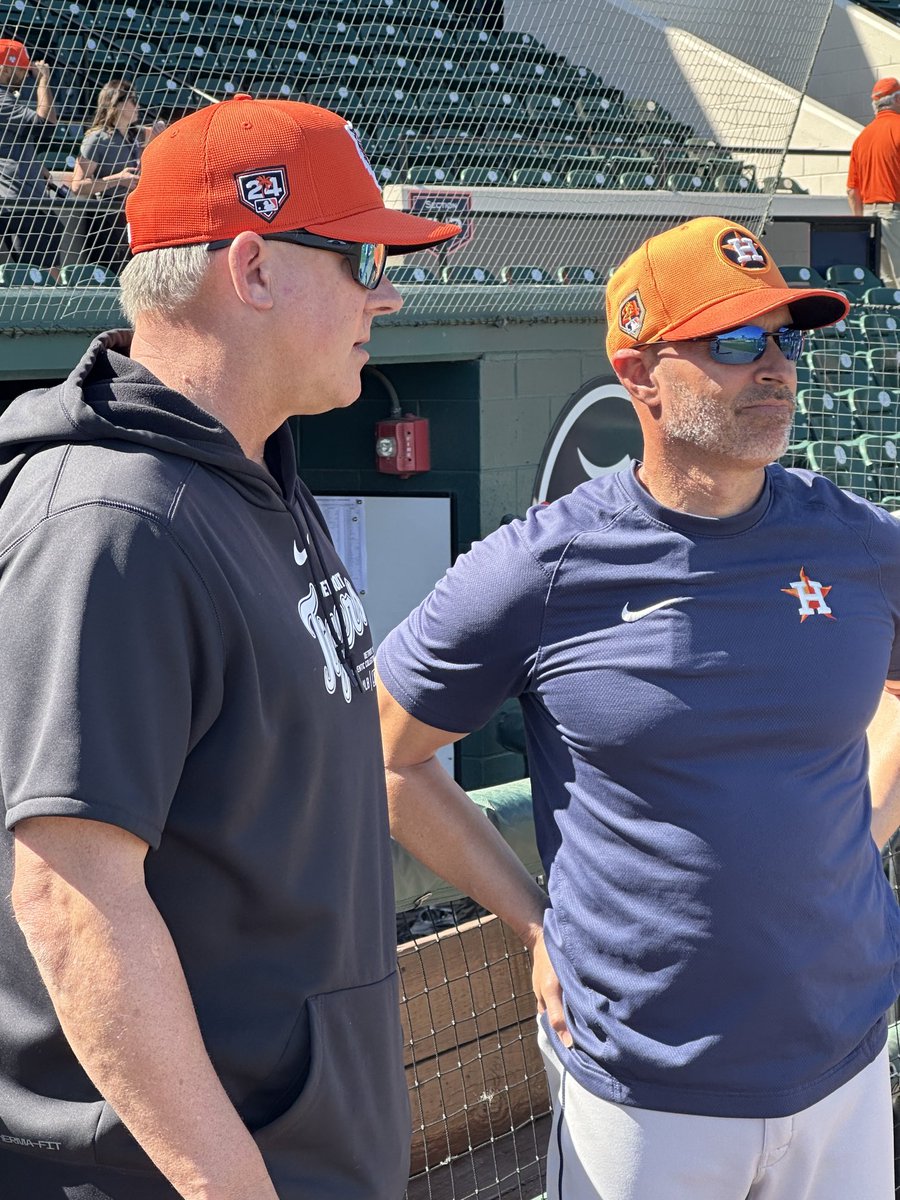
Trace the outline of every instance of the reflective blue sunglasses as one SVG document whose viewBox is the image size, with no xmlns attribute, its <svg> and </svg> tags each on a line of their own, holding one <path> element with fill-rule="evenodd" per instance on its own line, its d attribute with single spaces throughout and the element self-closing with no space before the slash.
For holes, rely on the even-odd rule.
<svg viewBox="0 0 900 1200">
<path fill-rule="evenodd" d="M 785 357 L 792 362 L 797 362 L 803 348 L 805 331 L 791 327 L 782 327 L 775 331 L 768 331 L 753 325 L 747 325 L 708 337 L 690 338 L 683 341 L 707 343 L 712 358 L 716 362 L 733 365 L 745 365 L 758 361 L 765 352 L 767 339 L 772 338 Z M 677 342 L 655 344 L 678 344 Z"/>
</svg>

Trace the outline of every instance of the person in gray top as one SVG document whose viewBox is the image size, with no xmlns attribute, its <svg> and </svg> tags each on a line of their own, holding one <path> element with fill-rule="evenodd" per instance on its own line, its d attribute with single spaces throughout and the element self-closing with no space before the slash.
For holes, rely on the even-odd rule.
<svg viewBox="0 0 900 1200">
<path fill-rule="evenodd" d="M 56 125 L 57 120 L 50 80 L 50 65 L 42 60 L 31 60 L 24 44 L 13 39 L 0 39 L 0 201 L 12 201 L 14 205 L 0 204 L 0 238 L 8 254 L 25 262 L 55 270 L 59 255 L 59 232 L 55 218 L 47 208 L 49 176 L 36 154 L 36 140 L 45 128 Z M 31 107 L 20 100 L 19 93 L 30 73 L 34 76 L 36 87 L 36 107 Z"/>
<path fill-rule="evenodd" d="M 6 824 L 0 835 L 0 1196 L 9 1200 L 400 1200 L 406 1187 L 411 1123 L 402 1059 L 390 846 L 369 622 L 312 497 L 298 477 L 289 417 L 349 406 L 357 399 L 373 319 L 399 310 L 402 300 L 383 273 L 386 254 L 427 248 L 460 229 L 386 208 L 352 125 L 317 106 L 243 96 L 204 109 L 175 123 L 146 148 L 139 183 L 127 200 L 133 257 L 121 277 L 121 301 L 135 328 L 102 335 L 62 385 L 20 397 L 0 419 L 0 784 Z"/>
<path fill-rule="evenodd" d="M 141 155 L 146 144 L 165 126 L 163 122 L 150 127 L 138 127 L 135 123 L 139 112 L 137 96 L 130 82 L 124 79 L 112 79 L 101 87 L 93 120 L 81 144 L 70 188 L 75 197 L 94 200 L 84 218 L 82 255 L 85 260 L 117 271 L 126 261 L 128 250 L 127 234 L 123 201 L 138 182 Z"/>
</svg>

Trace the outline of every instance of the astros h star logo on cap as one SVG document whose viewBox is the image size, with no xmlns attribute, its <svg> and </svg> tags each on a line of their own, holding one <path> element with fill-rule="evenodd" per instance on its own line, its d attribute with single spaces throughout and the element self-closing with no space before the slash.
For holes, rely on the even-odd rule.
<svg viewBox="0 0 900 1200">
<path fill-rule="evenodd" d="M 744 229 L 727 229 L 718 234 L 715 243 L 716 250 L 720 258 L 730 265 L 745 270 L 766 270 L 771 264 L 766 252 L 760 243 Z"/>
<path fill-rule="evenodd" d="M 285 203 L 290 193 L 286 168 L 282 165 L 254 171 L 242 172 L 234 176 L 236 183 L 240 202 L 266 221 L 271 222 Z"/>
</svg>

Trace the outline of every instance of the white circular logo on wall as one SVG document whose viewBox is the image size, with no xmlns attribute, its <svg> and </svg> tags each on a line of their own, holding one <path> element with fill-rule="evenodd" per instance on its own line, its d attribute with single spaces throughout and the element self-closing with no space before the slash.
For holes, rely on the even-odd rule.
<svg viewBox="0 0 900 1200">
<path fill-rule="evenodd" d="M 555 500 L 588 480 L 618 471 L 642 454 L 642 437 L 639 423 L 625 389 L 617 382 L 595 379 L 588 382 L 572 396 L 560 414 L 546 442 L 536 476 L 533 499 L 536 504 Z"/>
</svg>

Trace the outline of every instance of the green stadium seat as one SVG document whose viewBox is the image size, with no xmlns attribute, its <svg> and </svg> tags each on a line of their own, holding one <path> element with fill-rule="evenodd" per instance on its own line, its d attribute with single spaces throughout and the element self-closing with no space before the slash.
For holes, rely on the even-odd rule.
<svg viewBox="0 0 900 1200">
<path fill-rule="evenodd" d="M 883 489 L 893 493 L 900 492 L 900 478 L 898 474 L 898 444 L 900 444 L 900 435 L 895 428 L 887 432 L 867 434 L 856 439 L 861 456 L 866 464 L 881 478 Z"/>
<path fill-rule="evenodd" d="M 133 82 L 138 95 L 142 112 L 149 115 L 159 111 L 168 112 L 176 110 L 199 108 L 203 103 L 202 99 L 177 80 L 163 74 L 138 76 Z"/>
<path fill-rule="evenodd" d="M 788 286 L 822 288 L 828 288 L 826 281 L 814 268 L 807 266 L 798 266 L 790 265 L 780 267 L 781 272 Z"/>
<path fill-rule="evenodd" d="M 552 284 L 556 282 L 546 270 L 536 265 L 511 265 L 501 267 L 500 275 L 503 282 L 507 284 Z"/>
<path fill-rule="evenodd" d="M 509 185 L 509 177 L 507 172 L 491 167 L 480 167 L 466 167 L 459 171 L 459 180 L 461 185 L 478 187 L 487 186 L 497 187 Z"/>
<path fill-rule="evenodd" d="M 865 352 L 865 358 L 875 382 L 876 386 L 880 384 L 891 389 L 900 388 L 900 347 L 885 343 L 886 344 L 873 346 Z"/>
<path fill-rule="evenodd" d="M 717 192 L 742 192 L 751 193 L 759 191 L 758 187 L 753 180 L 744 175 L 720 174 L 713 177 L 713 189 Z"/>
<path fill-rule="evenodd" d="M 388 267 L 386 274 L 392 283 L 396 285 L 425 284 L 434 284 L 439 282 L 434 273 L 426 267 L 405 265 L 396 267 Z"/>
<path fill-rule="evenodd" d="M 867 386 L 870 382 L 870 364 L 864 359 L 854 354 L 851 349 L 814 349 L 801 355 L 801 363 L 806 366 L 815 382 L 833 390 L 859 386 Z"/>
<path fill-rule="evenodd" d="M 583 124 L 583 120 L 577 112 L 571 102 L 558 95 L 550 95 L 534 94 L 525 97 L 525 107 L 533 119 L 540 122 L 552 122 L 557 128 L 561 123 L 579 127 Z"/>
<path fill-rule="evenodd" d="M 827 267 L 826 276 L 829 286 L 835 286 L 841 289 L 853 300 L 861 300 L 865 292 L 871 288 L 883 286 L 882 281 L 870 270 L 865 266 L 854 264 L 838 264 Z"/>
<path fill-rule="evenodd" d="M 897 394 L 889 389 L 882 387 L 853 388 L 844 393 L 843 398 L 854 415 L 855 424 L 863 433 L 882 433 L 886 427 L 896 430 L 900 408 Z"/>
<path fill-rule="evenodd" d="M 865 462 L 856 442 L 812 441 L 807 447 L 807 459 L 812 469 L 826 475 L 840 486 L 874 500 L 878 498 L 882 491 L 880 479 Z"/>
<path fill-rule="evenodd" d="M 900 311 L 896 315 L 889 313 L 868 313 L 861 316 L 860 325 L 863 336 L 868 339 L 879 339 L 895 343 L 900 337 Z"/>
<path fill-rule="evenodd" d="M 797 392 L 797 405 L 795 421 L 796 430 L 803 437 L 815 440 L 826 439 L 835 441 L 852 439 L 859 431 L 856 426 L 853 414 L 847 404 L 827 389 L 814 387 L 801 389 Z"/>
<path fill-rule="evenodd" d="M 796 195 L 809 195 L 809 190 L 801 186 L 795 179 L 785 176 L 770 176 L 764 178 L 762 182 L 763 191 L 771 193 L 784 193 Z"/>
<path fill-rule="evenodd" d="M 669 190 L 680 192 L 702 191 L 707 190 L 707 182 L 700 174 L 681 172 L 667 175 L 666 186 Z"/>
<path fill-rule="evenodd" d="M 568 187 L 575 188 L 607 188 L 612 186 L 613 179 L 602 170 L 577 169 L 568 171 L 565 176 L 565 182 Z"/>
<path fill-rule="evenodd" d="M 0 264 L 0 287 L 29 287 L 48 286 L 54 284 L 53 276 L 47 271 L 32 264 L 18 263 Z"/>
<path fill-rule="evenodd" d="M 618 187 L 627 190 L 649 190 L 657 187 L 656 177 L 649 170 L 624 172 L 618 176 Z"/>
<path fill-rule="evenodd" d="M 563 284 L 576 284 L 601 285 L 603 281 L 601 271 L 594 267 L 586 265 L 565 265 L 559 267 L 556 272 L 557 279 Z"/>
<path fill-rule="evenodd" d="M 469 265 L 467 266 L 445 266 L 442 271 L 442 276 L 445 283 L 461 285 L 466 284 L 489 285 L 496 285 L 498 280 L 491 270 L 486 267 L 478 265 Z"/>
<path fill-rule="evenodd" d="M 406 175 L 406 181 L 411 184 L 420 185 L 454 185 L 456 181 L 455 172 L 448 167 L 436 166 L 415 166 L 409 168 Z"/>
<path fill-rule="evenodd" d="M 118 282 L 117 276 L 110 270 L 98 264 L 71 264 L 61 267 L 60 272 L 60 283 L 66 286 L 91 287 L 106 287 L 117 286 Z"/>
<path fill-rule="evenodd" d="M 525 168 L 518 168 L 513 171 L 511 177 L 513 186 L 522 188 L 543 187 L 560 187 L 561 179 L 552 171 L 545 168 L 531 167 Z"/>
<path fill-rule="evenodd" d="M 208 71 L 212 69 L 215 64 L 215 55 L 209 46 L 201 42 L 192 40 L 170 42 L 163 57 L 163 66 L 165 71 L 170 72 L 199 70 Z"/>
<path fill-rule="evenodd" d="M 860 301 L 866 306 L 889 307 L 900 307 L 900 289 L 881 286 L 867 288 Z"/>
</svg>

